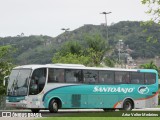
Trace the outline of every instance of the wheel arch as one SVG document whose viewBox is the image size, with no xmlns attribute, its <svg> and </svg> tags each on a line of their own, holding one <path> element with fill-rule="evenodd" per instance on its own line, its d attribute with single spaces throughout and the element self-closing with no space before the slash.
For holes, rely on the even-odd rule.
<svg viewBox="0 0 160 120">
<path fill-rule="evenodd" d="M 60 98 L 56 96 L 51 98 L 50 98 L 48 103 L 48 107 L 49 109 L 50 102 L 55 99 L 58 103 L 58 108 L 61 108 L 62 106 L 62 102 L 61 98 Z"/>
<path fill-rule="evenodd" d="M 126 100 L 130 100 L 132 102 L 133 108 L 134 110 L 135 106 L 135 103 L 133 99 L 134 98 L 128 97 L 126 98 L 124 98 L 122 102 L 121 107 L 123 108 L 124 101 Z"/>
</svg>

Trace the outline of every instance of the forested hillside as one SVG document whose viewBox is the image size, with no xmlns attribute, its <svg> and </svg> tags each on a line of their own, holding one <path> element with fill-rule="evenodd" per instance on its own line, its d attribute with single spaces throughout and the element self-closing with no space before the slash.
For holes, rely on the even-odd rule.
<svg viewBox="0 0 160 120">
<path fill-rule="evenodd" d="M 84 37 L 97 34 L 103 37 L 113 49 L 113 56 L 117 57 L 117 50 L 115 46 L 117 45 L 119 40 L 123 40 L 125 45 L 128 49 L 132 50 L 131 55 L 134 58 L 151 58 L 160 55 L 160 40 L 160 36 L 159 31 L 160 33 L 160 28 L 158 24 L 154 24 L 151 26 L 145 26 L 141 25 L 141 22 L 140 22 L 123 21 L 116 24 L 112 24 L 109 28 L 109 38 L 107 41 L 106 30 L 106 26 L 102 25 L 85 25 L 77 29 L 72 31 L 68 31 L 54 38 L 47 36 L 38 35 L 40 36 L 33 36 L 35 35 L 29 36 L 19 35 L 15 37 L 10 37 L 0 38 L 0 46 L 7 45 L 11 45 L 14 49 L 15 47 L 15 52 L 13 53 L 14 63 L 17 64 L 40 64 L 51 63 L 51 60 L 54 55 L 54 54 L 60 47 L 62 45 L 67 41 L 78 41 L 84 45 L 84 47 L 86 42 Z"/>
</svg>

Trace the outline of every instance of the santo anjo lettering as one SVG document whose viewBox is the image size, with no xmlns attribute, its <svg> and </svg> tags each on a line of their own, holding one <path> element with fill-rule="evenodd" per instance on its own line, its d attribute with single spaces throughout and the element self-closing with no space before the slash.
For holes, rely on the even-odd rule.
<svg viewBox="0 0 160 120">
<path fill-rule="evenodd" d="M 134 88 L 126 88 L 116 87 L 118 88 L 112 87 L 103 87 L 95 86 L 93 90 L 93 92 L 118 92 L 129 93 L 133 92 Z"/>
</svg>

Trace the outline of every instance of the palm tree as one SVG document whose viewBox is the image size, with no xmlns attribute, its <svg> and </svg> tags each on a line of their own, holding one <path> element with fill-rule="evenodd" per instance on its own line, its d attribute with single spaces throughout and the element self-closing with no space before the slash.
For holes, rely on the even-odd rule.
<svg viewBox="0 0 160 120">
<path fill-rule="evenodd" d="M 149 63 L 140 65 L 140 68 L 149 69 L 154 69 L 158 71 L 156 72 L 159 72 L 159 68 L 155 65 L 153 61 L 152 61 Z"/>
</svg>

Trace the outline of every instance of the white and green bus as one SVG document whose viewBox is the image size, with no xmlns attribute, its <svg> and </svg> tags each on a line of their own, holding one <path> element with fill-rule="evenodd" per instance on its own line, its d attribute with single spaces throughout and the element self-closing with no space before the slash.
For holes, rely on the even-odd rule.
<svg viewBox="0 0 160 120">
<path fill-rule="evenodd" d="M 156 70 L 148 69 L 124 69 L 110 68 L 88 67 L 83 66 L 85 65 L 71 64 L 48 64 L 46 65 L 27 65 L 16 67 L 13 69 L 9 77 L 8 85 L 7 90 L 7 96 L 6 103 L 8 107 L 19 108 L 23 108 L 30 109 L 34 112 L 38 112 L 43 109 L 47 109 L 51 112 L 58 112 L 58 109 L 103 109 L 104 111 L 117 109 L 130 110 L 138 108 L 147 108 L 156 107 L 158 104 L 158 74 Z"/>
</svg>

